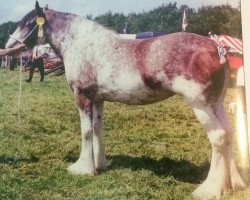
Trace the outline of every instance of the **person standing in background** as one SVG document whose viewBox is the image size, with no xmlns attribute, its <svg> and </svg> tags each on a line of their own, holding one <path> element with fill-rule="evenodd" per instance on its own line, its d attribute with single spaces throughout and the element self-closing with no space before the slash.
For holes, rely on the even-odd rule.
<svg viewBox="0 0 250 200">
<path fill-rule="evenodd" d="M 32 58 L 32 62 L 30 68 L 31 66 L 30 70 L 29 79 L 26 80 L 26 82 L 30 82 L 32 81 L 34 69 L 37 68 L 39 69 L 41 78 L 40 77 L 40 82 L 44 81 L 44 65 L 43 54 L 45 53 L 44 51 L 44 47 L 41 45 L 37 46 L 36 45 L 33 49 Z"/>
</svg>

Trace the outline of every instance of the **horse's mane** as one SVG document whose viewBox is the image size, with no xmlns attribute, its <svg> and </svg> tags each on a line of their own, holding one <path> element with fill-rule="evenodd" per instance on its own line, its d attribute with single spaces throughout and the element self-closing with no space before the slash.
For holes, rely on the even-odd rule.
<svg viewBox="0 0 250 200">
<path fill-rule="evenodd" d="M 49 9 L 44 12 L 46 13 L 52 13 L 56 16 L 58 17 L 59 15 L 61 19 L 63 19 L 66 18 L 64 19 L 70 18 L 79 17 L 81 16 L 72 13 L 68 13 L 57 11 L 50 9 Z"/>
<path fill-rule="evenodd" d="M 87 20 L 85 17 L 71 13 L 66 13 L 50 9 L 47 9 L 45 12 L 44 10 L 45 16 L 50 18 L 50 16 L 57 17 L 55 18 L 60 19 L 63 21 L 72 20 L 70 19 L 79 18 L 77 19 L 81 18 L 83 21 L 87 22 L 91 22 L 94 26 L 98 27 L 103 28 L 103 31 L 107 31 L 114 34 L 114 35 L 118 35 L 115 31 L 110 28 L 100 24 L 96 22 L 91 20 Z M 37 14 L 36 10 L 33 10 L 31 11 L 23 17 L 21 21 L 19 22 L 19 26 L 21 29 L 28 25 L 26 24 L 29 23 L 35 23 L 34 19 L 37 17 Z"/>
<path fill-rule="evenodd" d="M 37 16 L 37 14 L 36 10 L 33 10 L 31 11 L 23 17 L 21 21 L 19 21 L 19 24 L 18 24 L 20 28 L 24 28 L 26 26 L 27 22 L 34 20 L 34 18 L 38 17 Z M 72 17 L 76 17 L 77 15 L 70 13 L 66 13 L 53 10 L 49 9 L 46 11 L 50 11 L 55 13 L 61 17 L 67 17 L 71 16 Z"/>
<path fill-rule="evenodd" d="M 71 13 L 66 13 L 58 11 L 52 10 L 53 9 L 48 9 L 48 14 L 49 12 L 53 13 L 53 15 L 61 19 L 64 19 L 65 22 L 68 18 L 69 19 L 78 18 L 79 20 L 79 18 L 83 20 L 83 22 L 85 22 L 86 24 L 86 22 L 90 23 L 96 27 L 102 28 L 104 32 L 105 31 L 109 31 L 107 32 L 112 33 L 115 35 L 118 35 L 117 32 L 116 32 L 111 28 L 104 25 L 100 24 L 97 22 L 92 20 L 88 20 L 86 17 L 79 15 Z"/>
</svg>

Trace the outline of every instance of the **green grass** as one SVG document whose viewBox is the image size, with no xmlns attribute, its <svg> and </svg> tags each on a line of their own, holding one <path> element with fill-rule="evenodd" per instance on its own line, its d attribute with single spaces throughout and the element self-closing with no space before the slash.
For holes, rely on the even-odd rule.
<svg viewBox="0 0 250 200">
<path fill-rule="evenodd" d="M 74 199 L 115 199 L 119 200 L 126 199 L 166 199 L 171 200 L 192 199 L 191 193 L 205 178 L 208 171 L 210 159 L 210 145 L 203 130 L 198 123 L 192 111 L 179 95 L 162 102 L 146 106 L 130 106 L 118 103 L 105 103 L 104 130 L 106 151 L 108 162 L 108 170 L 95 176 L 75 176 L 68 173 L 66 169 L 71 163 L 77 160 L 80 150 L 80 125 L 78 113 L 73 100 L 73 96 L 67 84 L 64 76 L 56 77 L 46 77 L 45 82 L 40 83 L 38 73 L 31 84 L 23 82 L 21 105 L 21 122 L 18 123 L 17 110 L 19 87 L 19 73 L 0 70 L 0 199 L 58 199 L 63 200 Z M 230 200 L 241 199 L 249 199 L 250 189 L 223 197 Z M 229 99 L 234 99 L 236 93 L 235 89 L 230 89 L 225 103 L 227 107 Z M 23 80 L 27 77 L 28 73 L 23 73 Z M 230 115 L 232 121 L 236 116 Z M 17 162 L 12 163 L 17 157 Z"/>
</svg>

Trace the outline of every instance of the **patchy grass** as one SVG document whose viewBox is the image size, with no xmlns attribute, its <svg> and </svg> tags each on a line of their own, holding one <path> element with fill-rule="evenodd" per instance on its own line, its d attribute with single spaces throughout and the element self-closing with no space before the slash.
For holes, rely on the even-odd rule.
<svg viewBox="0 0 250 200">
<path fill-rule="evenodd" d="M 23 82 L 21 106 L 21 123 L 18 122 L 17 111 L 19 84 L 19 77 L 18 72 L 1 71 L 0 70 L 0 168 L 1 174 L 0 183 L 0 199 L 75 199 L 118 199 L 166 199 L 171 200 L 192 199 L 191 193 L 205 178 L 208 171 L 210 159 L 210 145 L 203 130 L 198 123 L 192 111 L 179 95 L 162 102 L 146 106 L 130 106 L 118 103 L 106 103 L 104 121 L 105 144 L 108 161 L 108 170 L 95 176 L 75 176 L 67 173 L 66 168 L 79 157 L 80 145 L 80 124 L 77 110 L 74 105 L 73 96 L 67 84 L 64 76 L 56 77 L 47 77 L 43 83 L 38 82 L 39 78 L 36 74 L 31 84 Z M 230 200 L 241 199 L 249 199 L 250 189 L 223 197 Z M 230 88 L 225 102 L 226 106 L 230 100 L 235 98 L 236 91 Z M 234 116 L 230 115 L 231 120 L 234 120 Z M 23 74 L 26 78 L 29 74 Z"/>
</svg>

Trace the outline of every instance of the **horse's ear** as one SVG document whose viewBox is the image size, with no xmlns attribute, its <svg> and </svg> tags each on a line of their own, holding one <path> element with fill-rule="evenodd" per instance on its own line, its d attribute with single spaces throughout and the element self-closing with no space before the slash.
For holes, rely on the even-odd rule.
<svg viewBox="0 0 250 200">
<path fill-rule="evenodd" d="M 44 11 L 48 10 L 49 9 L 48 4 L 46 4 L 43 10 Z"/>
<path fill-rule="evenodd" d="M 44 15 L 43 10 L 41 9 L 39 4 L 37 0 L 36 3 L 35 7 L 38 17 L 43 17 Z"/>
</svg>

